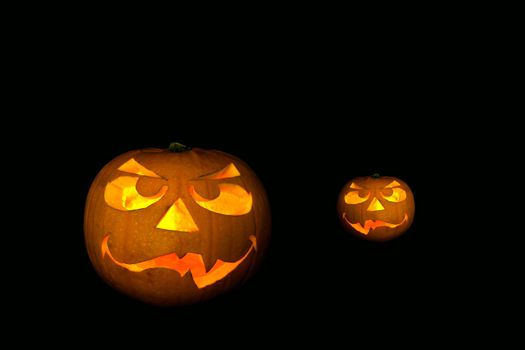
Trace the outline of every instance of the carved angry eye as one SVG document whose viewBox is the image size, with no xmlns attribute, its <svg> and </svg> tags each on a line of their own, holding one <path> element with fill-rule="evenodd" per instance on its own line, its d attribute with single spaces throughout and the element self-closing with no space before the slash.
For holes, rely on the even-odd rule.
<svg viewBox="0 0 525 350">
<path fill-rule="evenodd" d="M 140 195 L 136 188 L 139 177 L 133 176 L 121 176 L 107 184 L 104 195 L 107 204 L 112 208 L 124 211 L 136 210 L 146 208 L 159 201 L 167 192 L 169 186 L 163 186 L 157 194 L 149 197 Z M 214 199 L 207 199 L 198 194 L 193 185 L 188 185 L 188 191 L 197 204 L 203 208 L 216 213 L 235 216 L 247 214 L 251 211 L 253 202 L 252 195 L 242 187 L 236 184 L 220 183 L 218 187 L 220 192 L 218 197 Z M 172 206 L 159 223 L 159 228 L 174 229 L 185 231 L 194 231 L 196 227 L 183 202 L 179 199 L 177 207 Z M 118 170 L 144 176 L 162 179 L 161 177 L 132 159 L 131 159 L 118 168 Z M 239 171 L 232 162 L 225 168 L 211 174 L 199 177 L 198 180 L 222 180 L 240 176 Z M 180 225 L 184 221 L 187 225 Z M 180 223 L 176 225 L 168 223 Z"/>
<path fill-rule="evenodd" d="M 406 191 L 401 188 L 396 186 L 401 186 L 397 181 L 393 181 L 393 182 L 386 186 L 380 191 L 381 197 L 390 202 L 400 202 L 406 200 Z M 366 190 L 359 186 L 354 183 L 350 184 L 350 189 L 354 189 L 347 193 L 344 197 L 345 203 L 350 204 L 359 204 L 364 202 L 368 200 L 370 196 L 370 191 Z"/>
<path fill-rule="evenodd" d="M 218 184 L 220 194 L 214 199 L 208 199 L 203 197 L 197 193 L 193 185 L 189 185 L 188 188 L 189 193 L 198 205 L 208 210 L 219 214 L 236 216 L 246 214 L 250 212 L 252 208 L 252 195 L 239 185 L 226 183 Z M 214 180 L 231 178 L 241 176 L 233 162 L 223 169 L 211 174 L 200 177 L 199 180 Z"/>
<path fill-rule="evenodd" d="M 361 187 L 355 184 L 355 183 L 351 183 L 350 188 L 355 190 L 356 191 L 351 191 L 346 194 L 344 198 L 345 202 L 348 204 L 358 204 L 367 201 L 370 195 L 370 192 L 365 190 Z"/>
<path fill-rule="evenodd" d="M 104 196 L 106 203 L 111 207 L 118 210 L 127 211 L 142 209 L 148 207 L 157 202 L 164 196 L 168 189 L 168 186 L 163 186 L 157 194 L 149 197 L 140 195 L 135 187 L 140 177 L 132 176 L 120 176 L 106 185 Z M 138 175 L 157 178 L 161 178 L 160 176 L 142 166 L 133 159 L 131 159 L 118 168 L 118 170 Z"/>
<path fill-rule="evenodd" d="M 216 213 L 227 215 L 243 215 L 249 213 L 252 207 L 252 198 L 251 194 L 238 185 L 232 184 L 218 184 L 220 193 L 218 197 L 212 200 L 204 198 L 197 193 L 193 185 L 189 185 L 188 189 L 192 197 L 199 206 Z"/>
<path fill-rule="evenodd" d="M 400 202 L 406 200 L 407 194 L 406 196 L 406 191 L 401 188 L 396 186 L 401 186 L 400 182 L 394 181 L 393 182 L 386 186 L 385 187 L 381 192 L 381 196 L 386 200 L 392 202 Z"/>
<path fill-rule="evenodd" d="M 405 200 L 406 198 L 406 191 L 400 188 L 395 188 L 390 190 L 388 195 L 382 191 L 381 196 L 386 200 L 392 202 L 400 202 Z"/>
<path fill-rule="evenodd" d="M 348 204 L 357 204 L 362 203 L 368 200 L 370 194 L 368 191 L 365 196 L 366 197 L 362 197 L 358 194 L 361 192 L 355 191 L 351 191 L 345 195 L 345 202 Z"/>
</svg>

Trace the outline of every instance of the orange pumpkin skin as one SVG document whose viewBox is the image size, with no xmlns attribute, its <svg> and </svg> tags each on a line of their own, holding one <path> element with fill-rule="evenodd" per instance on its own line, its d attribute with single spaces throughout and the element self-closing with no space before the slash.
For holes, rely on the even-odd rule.
<svg viewBox="0 0 525 350">
<path fill-rule="evenodd" d="M 415 209 L 413 193 L 406 183 L 396 177 L 385 177 L 371 176 L 352 179 L 344 186 L 339 195 L 337 203 L 337 211 L 340 222 L 346 230 L 363 239 L 373 241 L 389 241 L 405 233 L 413 222 Z"/>
<path fill-rule="evenodd" d="M 264 188 L 254 172 L 240 159 L 220 151 L 196 149 L 178 152 L 156 149 L 146 149 L 127 152 L 110 161 L 98 174 L 92 184 L 87 197 L 84 220 L 85 242 L 89 257 L 96 271 L 109 285 L 127 295 L 147 303 L 163 306 L 172 306 L 189 304 L 207 300 L 238 287 L 251 277 L 263 260 L 268 249 L 271 225 L 270 208 Z M 231 163 L 236 171 L 225 177 L 210 178 L 205 176 L 228 167 Z M 137 209 L 136 193 L 143 197 L 156 198 L 156 202 Z M 211 272 L 215 264 L 238 262 L 234 268 L 222 266 L 215 271 Z M 132 181 L 137 185 L 122 190 L 123 183 Z M 233 195 L 221 195 L 221 191 L 227 192 L 228 188 L 234 188 Z M 140 164 L 141 169 L 128 165 L 134 162 Z"/>
</svg>

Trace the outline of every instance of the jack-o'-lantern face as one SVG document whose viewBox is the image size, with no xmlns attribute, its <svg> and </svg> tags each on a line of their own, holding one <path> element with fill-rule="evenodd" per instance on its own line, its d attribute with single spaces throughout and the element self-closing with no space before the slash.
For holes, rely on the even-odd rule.
<svg viewBox="0 0 525 350">
<path fill-rule="evenodd" d="M 171 152 L 167 150 L 149 150 L 133 151 L 118 157 L 107 165 L 99 174 L 92 185 L 87 201 L 85 219 L 85 235 L 88 252 L 97 272 L 111 285 L 131 296 L 150 303 L 162 305 L 186 304 L 210 298 L 242 283 L 259 264 L 267 249 L 270 227 L 269 207 L 264 189 L 251 169 L 240 160 L 223 152 L 194 149 L 183 152 Z"/>
<path fill-rule="evenodd" d="M 353 179 L 344 186 L 339 196 L 337 209 L 340 221 L 346 229 L 361 238 L 374 241 L 387 241 L 399 236 L 409 228 L 414 218 L 414 202 L 413 195 L 410 189 L 404 182 L 397 178 L 373 176 Z"/>
</svg>

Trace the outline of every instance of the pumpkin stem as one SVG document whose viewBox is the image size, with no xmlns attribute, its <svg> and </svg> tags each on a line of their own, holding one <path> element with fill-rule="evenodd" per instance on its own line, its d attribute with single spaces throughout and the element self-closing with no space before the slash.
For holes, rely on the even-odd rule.
<svg viewBox="0 0 525 350">
<path fill-rule="evenodd" d="M 375 173 L 371 176 L 374 178 L 380 178 L 380 174 L 376 173 Z"/>
<path fill-rule="evenodd" d="M 172 142 L 171 144 L 170 142 L 169 148 L 168 146 L 169 151 L 178 153 L 186 151 L 191 150 L 191 147 L 183 145 L 183 144 L 176 142 Z"/>
</svg>

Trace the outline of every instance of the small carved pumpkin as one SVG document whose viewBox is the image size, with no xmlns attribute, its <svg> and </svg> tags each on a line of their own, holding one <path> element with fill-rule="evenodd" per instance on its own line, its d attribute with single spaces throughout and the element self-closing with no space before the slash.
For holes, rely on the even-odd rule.
<svg viewBox="0 0 525 350">
<path fill-rule="evenodd" d="M 84 223 L 85 241 L 90 259 L 96 271 L 109 285 L 130 296 L 145 302 L 158 305 L 182 305 L 209 299 L 240 285 L 250 277 L 261 262 L 268 248 L 270 233 L 270 210 L 265 190 L 254 172 L 241 160 L 231 155 L 215 150 L 190 149 L 179 144 L 172 144 L 169 150 L 151 149 L 130 151 L 113 159 L 99 173 L 92 184 L 86 202 Z"/>
<path fill-rule="evenodd" d="M 340 221 L 346 230 L 361 238 L 373 241 L 388 241 L 401 235 L 409 228 L 413 221 L 415 208 L 413 195 L 408 185 L 401 180 L 393 177 L 381 177 L 375 175 L 371 177 L 362 177 L 351 180 L 343 187 L 338 199 L 337 210 Z"/>
</svg>

